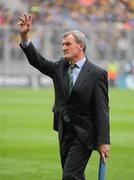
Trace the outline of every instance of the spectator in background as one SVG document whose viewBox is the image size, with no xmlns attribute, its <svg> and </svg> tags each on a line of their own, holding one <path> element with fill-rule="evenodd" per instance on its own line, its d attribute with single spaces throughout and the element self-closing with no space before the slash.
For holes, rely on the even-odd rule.
<svg viewBox="0 0 134 180">
<path fill-rule="evenodd" d="M 112 63 L 108 63 L 108 68 L 107 66 L 108 72 L 108 77 L 110 85 L 110 86 L 115 87 L 116 84 L 115 83 L 118 73 L 118 66 L 117 62 L 110 62 Z"/>
<path fill-rule="evenodd" d="M 129 46 L 128 41 L 127 43 L 127 38 L 123 36 L 121 32 L 121 28 L 127 30 L 127 28 L 134 28 L 134 14 L 132 10 L 128 12 L 127 3 L 133 10 L 133 3 L 128 3 L 128 1 L 121 3 L 119 0 L 115 1 L 102 0 L 96 1 L 89 6 L 85 6 L 78 0 L 71 1 L 67 0 L 61 0 L 57 1 L 51 0 L 47 1 L 41 0 L 22 0 L 27 6 L 27 10 L 32 13 L 33 19 L 33 25 L 37 26 L 38 25 L 44 25 L 55 26 L 68 29 L 82 28 L 88 31 L 88 27 L 92 29 L 93 25 L 97 29 L 98 22 L 102 23 L 104 28 L 106 27 L 107 31 L 112 31 L 112 26 L 116 27 L 116 31 L 111 36 L 105 37 L 104 36 L 102 31 L 96 32 L 92 32 L 95 34 L 96 38 L 95 46 L 98 51 L 96 54 L 96 59 L 106 59 L 108 56 L 111 59 L 127 59 L 127 50 Z M 11 25 L 15 32 L 16 25 L 15 25 L 17 17 L 19 17 L 21 13 L 20 10 L 12 10 L 8 8 L 8 4 L 0 3 L 0 25 L 4 26 Z M 18 37 L 13 36 L 15 37 L 11 39 L 14 46 L 14 50 L 16 50 L 18 42 L 17 41 Z M 39 43 L 42 43 L 42 41 L 37 41 L 39 49 L 41 49 Z M 111 22 L 111 26 L 107 27 L 107 22 Z M 108 38 L 111 37 L 110 41 Z"/>
<path fill-rule="evenodd" d="M 4 40 L 3 42 L 4 36 L 4 31 L 0 30 L 0 60 L 4 59 L 3 58 L 4 52 Z"/>
<path fill-rule="evenodd" d="M 129 47 L 128 40 L 126 37 L 125 33 L 123 32 L 119 38 L 118 37 L 117 46 L 117 58 L 120 60 L 125 60 L 127 57 L 127 52 Z"/>
<path fill-rule="evenodd" d="M 101 60 L 107 59 L 107 55 L 109 44 L 106 38 L 107 37 L 102 36 L 102 37 L 99 36 L 96 43 L 96 53 L 98 53 L 98 59 Z"/>
<path fill-rule="evenodd" d="M 73 20 L 74 23 L 79 25 L 79 27 L 83 21 L 84 24 L 88 24 L 92 22 L 101 21 L 109 21 L 114 22 L 118 21 L 123 23 L 129 20 L 129 18 L 134 19 L 134 14 L 132 10 L 134 9 L 132 1 L 131 3 L 124 3 L 123 0 L 122 0 L 122 4 L 119 0 L 117 1 L 112 1 L 104 0 L 94 1 L 91 5 L 87 6 L 82 5 L 79 0 L 70 1 L 66 0 L 55 1 L 51 0 L 47 1 L 41 0 L 23 0 L 23 1 L 26 5 L 27 3 L 28 11 L 32 13 L 33 18 L 34 22 L 32 23 L 53 24 L 53 23 L 57 24 L 57 23 L 64 26 L 64 22 L 68 19 Z M 14 21 L 15 17 L 17 18 L 18 13 L 21 14 L 21 12 L 10 11 L 7 4 L 0 4 L 0 24 L 9 23 L 15 23 Z M 130 10 L 132 11 L 128 11 L 128 6 Z"/>
</svg>

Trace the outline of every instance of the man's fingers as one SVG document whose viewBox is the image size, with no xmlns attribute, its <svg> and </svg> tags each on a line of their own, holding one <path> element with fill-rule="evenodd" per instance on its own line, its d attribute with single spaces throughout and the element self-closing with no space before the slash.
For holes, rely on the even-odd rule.
<svg viewBox="0 0 134 180">
<path fill-rule="evenodd" d="M 104 153 L 101 153 L 101 158 L 102 158 L 104 163 L 106 163 L 106 158 L 108 158 L 108 152 Z"/>
<path fill-rule="evenodd" d="M 18 22 L 18 26 L 22 26 L 24 24 L 22 22 Z"/>
<path fill-rule="evenodd" d="M 29 21 L 27 24 L 28 30 L 31 30 L 31 23 Z"/>
<path fill-rule="evenodd" d="M 99 153 L 104 163 L 106 163 L 106 158 L 108 157 L 109 151 L 109 145 L 107 144 L 100 144 L 98 148 Z"/>
<path fill-rule="evenodd" d="M 19 20 L 24 23 L 29 23 L 30 22 L 31 23 L 32 22 L 32 18 L 31 14 L 27 15 L 28 14 L 24 14 L 23 17 L 19 17 Z"/>
<path fill-rule="evenodd" d="M 31 14 L 27 15 L 28 14 L 24 14 L 23 17 L 19 17 L 20 22 L 17 24 L 20 26 L 26 25 L 26 23 L 29 31 L 31 28 L 32 18 Z"/>
<path fill-rule="evenodd" d="M 103 154 L 101 154 L 101 158 L 102 158 L 104 163 L 106 164 L 106 156 Z"/>
<path fill-rule="evenodd" d="M 25 23 L 25 20 L 21 17 L 19 17 L 19 20 L 24 23 Z"/>
<path fill-rule="evenodd" d="M 26 13 L 22 15 L 24 16 L 20 17 L 19 16 L 19 20 L 18 24 L 21 35 L 25 36 L 23 39 L 27 39 L 26 38 L 25 34 L 26 35 L 31 29 L 32 22 L 32 18 L 31 14 L 26 14 Z"/>
<path fill-rule="evenodd" d="M 29 22 L 32 22 L 32 16 L 33 15 L 29 14 L 28 19 Z"/>
<path fill-rule="evenodd" d="M 28 22 L 28 18 L 29 19 L 27 14 L 25 12 L 24 17 L 26 22 Z"/>
</svg>

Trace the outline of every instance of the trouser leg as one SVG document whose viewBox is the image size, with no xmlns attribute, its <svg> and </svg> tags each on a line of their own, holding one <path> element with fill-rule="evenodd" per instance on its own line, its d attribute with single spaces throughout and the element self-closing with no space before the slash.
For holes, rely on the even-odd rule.
<svg viewBox="0 0 134 180">
<path fill-rule="evenodd" d="M 65 163 L 63 170 L 63 180 L 85 180 L 84 171 L 85 169 L 92 152 L 92 150 L 87 149 L 87 147 L 82 144 L 79 140 L 78 138 L 76 139 L 75 139 L 69 150 Z"/>
<path fill-rule="evenodd" d="M 61 164 L 63 170 L 68 154 L 70 148 L 73 143 L 74 139 L 74 135 L 73 134 L 69 134 L 65 136 L 64 134 L 64 136 L 60 142 L 59 141 L 60 147 L 60 152 Z"/>
</svg>

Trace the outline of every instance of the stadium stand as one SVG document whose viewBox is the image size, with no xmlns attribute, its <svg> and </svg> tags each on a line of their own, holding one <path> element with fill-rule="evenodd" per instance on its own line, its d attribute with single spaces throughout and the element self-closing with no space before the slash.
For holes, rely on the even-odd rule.
<svg viewBox="0 0 134 180">
<path fill-rule="evenodd" d="M 88 38 L 88 48 L 87 53 L 91 60 L 105 67 L 107 67 L 110 62 L 116 61 L 120 64 L 124 64 L 134 59 L 134 39 L 133 35 L 134 27 L 134 5 L 133 1 L 127 0 L 88 0 L 86 4 L 82 3 L 86 1 L 80 0 L 76 0 L 72 1 L 68 0 L 57 0 L 59 1 L 51 0 L 48 1 L 44 0 L 28 0 L 12 1 L 17 5 L 12 7 L 9 0 L 4 0 L 0 2 L 0 66 L 3 68 L 0 68 L 0 74 L 21 74 L 25 74 L 29 76 L 33 79 L 35 86 L 37 86 L 36 80 L 41 74 L 35 70 L 31 69 L 26 60 L 19 46 L 20 41 L 17 24 L 18 18 L 24 12 L 28 12 L 32 14 L 33 19 L 33 23 L 32 40 L 39 51 L 48 58 L 54 60 L 54 61 L 59 59 L 61 55 L 60 48 L 61 35 L 66 31 L 72 29 L 76 29 L 80 30 L 86 34 Z M 120 71 L 122 71 L 126 68 L 120 68 Z"/>
</svg>

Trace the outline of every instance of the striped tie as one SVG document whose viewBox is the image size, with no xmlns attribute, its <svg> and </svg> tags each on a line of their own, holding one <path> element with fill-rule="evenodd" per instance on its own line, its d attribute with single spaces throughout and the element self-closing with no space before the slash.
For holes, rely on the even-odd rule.
<svg viewBox="0 0 134 180">
<path fill-rule="evenodd" d="M 78 66 L 75 64 L 70 64 L 68 71 L 69 83 L 69 94 L 70 96 L 73 86 L 73 69 Z"/>
<path fill-rule="evenodd" d="M 70 64 L 69 67 L 68 71 L 69 85 L 69 95 L 70 95 L 73 85 L 73 69 L 78 66 L 75 64 Z M 63 122 L 68 122 L 69 124 L 70 120 L 67 109 L 65 108 L 62 109 Z"/>
</svg>

